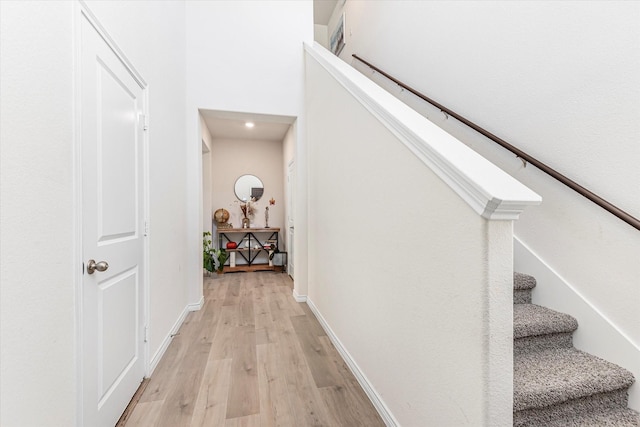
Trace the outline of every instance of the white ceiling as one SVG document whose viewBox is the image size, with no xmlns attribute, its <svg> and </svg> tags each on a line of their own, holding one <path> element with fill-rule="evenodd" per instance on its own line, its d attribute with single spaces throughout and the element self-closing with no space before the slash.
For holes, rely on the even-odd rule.
<svg viewBox="0 0 640 427">
<path fill-rule="evenodd" d="M 295 117 L 245 113 L 230 112 L 211 110 L 199 110 L 213 139 L 236 139 L 269 140 L 282 141 L 288 130 L 291 125 L 295 121 Z M 245 122 L 253 122 L 255 125 L 252 129 L 245 126 Z"/>
<path fill-rule="evenodd" d="M 335 7 L 339 0 L 314 0 L 314 24 L 324 25 L 328 25 L 329 20 Z"/>
</svg>

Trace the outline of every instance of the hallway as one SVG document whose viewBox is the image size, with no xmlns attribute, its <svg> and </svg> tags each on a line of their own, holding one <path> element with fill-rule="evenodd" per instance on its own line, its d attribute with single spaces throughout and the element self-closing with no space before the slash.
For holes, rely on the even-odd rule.
<svg viewBox="0 0 640 427">
<path fill-rule="evenodd" d="M 384 426 L 383 422 L 306 304 L 296 302 L 291 295 L 293 281 L 285 274 L 258 272 L 205 276 L 204 287 L 205 303 L 203 309 L 189 314 L 152 376 L 138 403 L 127 421 L 125 426 L 248 426 Z"/>
</svg>

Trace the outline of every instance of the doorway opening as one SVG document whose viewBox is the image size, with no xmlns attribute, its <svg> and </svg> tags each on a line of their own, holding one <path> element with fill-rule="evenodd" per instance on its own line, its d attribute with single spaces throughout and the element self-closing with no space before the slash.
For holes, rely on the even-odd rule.
<svg viewBox="0 0 640 427">
<path fill-rule="evenodd" d="M 272 268 L 277 271 L 287 272 L 293 277 L 293 235 L 295 186 L 291 185 L 291 165 L 295 163 L 296 149 L 296 117 L 199 109 L 202 145 L 202 232 L 212 232 L 212 245 L 214 249 L 226 249 L 227 255 L 224 272 L 253 271 Z M 255 188 L 247 189 L 247 195 L 242 192 L 243 179 Z"/>
</svg>

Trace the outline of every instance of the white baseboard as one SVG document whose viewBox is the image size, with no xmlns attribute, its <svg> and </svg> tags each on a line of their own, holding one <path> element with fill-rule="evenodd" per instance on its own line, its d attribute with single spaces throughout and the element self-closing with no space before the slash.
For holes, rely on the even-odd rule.
<svg viewBox="0 0 640 427">
<path fill-rule="evenodd" d="M 335 334 L 312 301 L 305 296 L 306 302 L 328 336 L 365 392 L 381 417 L 388 427 L 395 427 L 400 425 L 386 405 L 355 361 Z"/>
<path fill-rule="evenodd" d="M 521 241 L 514 236 L 514 270 L 531 275 L 536 278 L 537 284 L 532 293 L 532 302 L 552 309 L 569 314 L 577 319 L 579 326 L 577 331 L 573 335 L 573 340 L 575 347 L 616 364 L 632 372 L 636 379 L 636 383 L 629 389 L 629 406 L 636 411 L 640 411 L 640 349 L 609 319 L 600 311 L 595 303 L 585 298 L 575 286 L 570 283 Z"/>
<path fill-rule="evenodd" d="M 163 340 L 162 343 L 151 359 L 148 368 L 147 377 L 150 377 L 169 346 L 174 336 L 178 331 L 185 319 L 187 315 L 190 311 L 195 311 L 190 309 L 191 305 L 187 305 L 178 318 L 168 333 Z"/>
<path fill-rule="evenodd" d="M 188 304 L 186 310 L 189 311 L 198 311 L 203 307 L 204 303 L 204 296 L 201 296 L 200 300 L 196 303 Z"/>
<path fill-rule="evenodd" d="M 292 295 L 297 302 L 307 302 L 307 295 L 299 295 L 295 289 L 293 289 Z"/>
</svg>

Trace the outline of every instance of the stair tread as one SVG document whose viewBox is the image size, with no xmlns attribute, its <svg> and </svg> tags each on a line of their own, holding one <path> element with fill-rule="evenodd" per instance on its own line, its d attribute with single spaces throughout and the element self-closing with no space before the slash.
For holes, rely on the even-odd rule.
<svg viewBox="0 0 640 427">
<path fill-rule="evenodd" d="M 522 290 L 533 289 L 536 285 L 536 279 L 532 276 L 522 273 L 514 272 L 514 276 L 513 281 L 514 289 L 518 290 Z"/>
<path fill-rule="evenodd" d="M 609 426 L 614 427 L 635 427 L 640 426 L 640 414 L 637 412 L 628 408 L 621 408 L 605 412 L 584 414 L 576 414 L 575 416 L 564 418 L 559 418 L 550 422 L 545 423 L 545 427 L 604 427 Z"/>
<path fill-rule="evenodd" d="M 533 304 L 514 304 L 513 310 L 514 324 L 514 338 L 519 338 L 557 333 L 567 333 L 575 331 L 578 326 L 577 320 L 573 317 L 567 314 L 558 312 L 551 309 Z"/>
<path fill-rule="evenodd" d="M 634 381 L 633 375 L 628 371 L 614 364 L 573 348 L 563 348 L 514 355 L 514 411 L 552 405 L 569 400 L 601 393 L 605 393 L 629 387 Z"/>
</svg>

